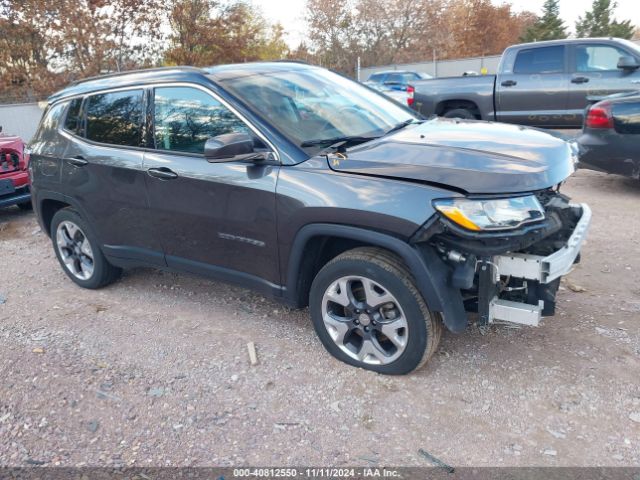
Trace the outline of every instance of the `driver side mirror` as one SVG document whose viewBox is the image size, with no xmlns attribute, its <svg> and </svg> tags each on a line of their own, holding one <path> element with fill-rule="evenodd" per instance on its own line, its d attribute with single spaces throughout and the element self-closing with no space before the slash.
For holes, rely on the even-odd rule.
<svg viewBox="0 0 640 480">
<path fill-rule="evenodd" d="M 618 69 L 629 70 L 634 70 L 640 68 L 640 64 L 634 57 L 630 56 L 620 56 L 617 66 Z"/>
<path fill-rule="evenodd" d="M 208 139 L 205 144 L 204 151 L 205 158 L 210 162 L 227 162 L 241 160 L 245 160 L 258 156 L 254 151 L 254 143 L 252 137 L 245 133 L 231 133 L 216 136 Z"/>
</svg>

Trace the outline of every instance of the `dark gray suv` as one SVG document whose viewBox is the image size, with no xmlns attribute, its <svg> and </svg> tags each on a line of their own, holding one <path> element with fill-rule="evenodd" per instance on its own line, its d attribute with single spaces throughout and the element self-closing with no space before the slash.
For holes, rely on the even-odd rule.
<svg viewBox="0 0 640 480">
<path fill-rule="evenodd" d="M 148 266 L 203 275 L 253 288 L 298 308 L 308 305 L 315 328 L 325 347 L 340 361 L 387 374 L 404 374 L 422 365 L 436 350 L 443 326 L 456 333 L 466 329 L 470 312 L 476 312 L 480 326 L 502 321 L 536 326 L 543 315 L 553 315 L 559 281 L 577 259 L 590 221 L 588 206 L 571 204 L 558 188 L 574 169 L 574 148 L 564 141 L 537 130 L 485 122 L 422 117 L 366 87 L 327 70 L 303 64 L 278 62 L 196 68 L 173 68 L 132 72 L 81 81 L 52 96 L 31 148 L 32 201 L 43 229 L 49 233 L 64 273 L 82 288 L 100 288 L 114 281 L 125 267 Z"/>
</svg>

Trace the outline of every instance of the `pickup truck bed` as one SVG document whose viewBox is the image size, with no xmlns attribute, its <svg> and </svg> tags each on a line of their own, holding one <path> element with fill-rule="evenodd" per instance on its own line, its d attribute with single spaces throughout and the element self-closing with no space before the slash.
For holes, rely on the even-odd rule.
<svg viewBox="0 0 640 480">
<path fill-rule="evenodd" d="M 472 119 L 495 120 L 494 92 L 496 75 L 484 75 L 482 76 L 447 77 L 419 81 L 414 84 L 414 108 L 424 115 L 434 115 L 449 117 L 456 117 Z"/>
</svg>

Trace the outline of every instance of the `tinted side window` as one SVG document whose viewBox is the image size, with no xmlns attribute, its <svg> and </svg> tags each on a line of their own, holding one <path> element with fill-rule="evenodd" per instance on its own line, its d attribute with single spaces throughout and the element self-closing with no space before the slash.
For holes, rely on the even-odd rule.
<svg viewBox="0 0 640 480">
<path fill-rule="evenodd" d="M 379 83 L 381 83 L 386 80 L 385 79 L 387 75 L 388 74 L 373 74 L 369 77 L 368 81 Z"/>
<path fill-rule="evenodd" d="M 594 72 L 601 71 L 616 70 L 619 59 L 622 56 L 628 55 L 628 53 L 616 47 L 608 45 L 579 45 L 575 47 L 575 71 L 580 72 Z"/>
<path fill-rule="evenodd" d="M 154 129 L 155 145 L 157 149 L 204 154 L 204 146 L 207 139 L 220 135 L 230 133 L 251 133 L 244 123 L 222 104 L 205 92 L 198 89 L 186 87 L 155 88 L 154 111 L 155 124 Z"/>
<path fill-rule="evenodd" d="M 140 146 L 143 117 L 143 90 L 115 92 L 89 96 L 87 100 L 86 112 L 87 120 L 86 136 L 89 140 L 116 145 Z"/>
<path fill-rule="evenodd" d="M 515 62 L 514 69 L 514 73 L 527 74 L 560 73 L 564 72 L 564 46 L 552 46 L 550 47 L 541 47 L 524 50 L 518 52 Z"/>
<path fill-rule="evenodd" d="M 78 98 L 71 101 L 68 109 L 65 121 L 64 128 L 69 131 L 75 133 L 79 133 L 79 129 L 81 125 L 80 111 L 82 103 L 82 98 Z"/>
<path fill-rule="evenodd" d="M 396 73 L 394 74 L 389 74 L 387 77 L 386 82 L 390 82 L 402 84 L 406 84 L 412 81 L 421 78 L 417 74 L 413 73 Z"/>
</svg>

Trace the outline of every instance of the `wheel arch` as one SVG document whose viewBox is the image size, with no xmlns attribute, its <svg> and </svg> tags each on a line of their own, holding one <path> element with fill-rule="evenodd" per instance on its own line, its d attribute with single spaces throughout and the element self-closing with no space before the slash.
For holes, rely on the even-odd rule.
<svg viewBox="0 0 640 480">
<path fill-rule="evenodd" d="M 332 224 L 312 224 L 301 228 L 295 236 L 289 255 L 289 261 L 286 269 L 285 296 L 288 302 L 298 307 L 307 306 L 310 286 L 318 270 L 329 260 L 335 256 L 333 254 L 323 259 L 322 252 L 326 251 L 327 243 L 335 241 L 340 242 L 340 246 L 332 252 L 337 254 L 358 246 L 372 246 L 382 248 L 394 253 L 400 257 L 412 273 L 418 289 L 432 311 L 440 313 L 446 326 L 455 333 L 466 329 L 467 320 L 460 291 L 449 284 L 450 270 L 429 245 L 414 246 L 399 238 L 383 233 L 351 226 Z"/>
<path fill-rule="evenodd" d="M 61 209 L 70 207 L 77 211 L 88 223 L 90 221 L 81 207 L 73 199 L 61 194 L 54 192 L 38 192 L 36 201 L 34 203 L 37 208 L 37 214 L 41 227 L 49 237 L 50 233 L 51 222 L 55 214 Z"/>
<path fill-rule="evenodd" d="M 459 99 L 451 99 L 443 100 L 438 103 L 435 108 L 435 114 L 439 116 L 443 115 L 448 111 L 456 109 L 464 109 L 468 110 L 474 114 L 478 119 L 482 119 L 482 115 L 478 104 L 471 100 L 461 98 Z"/>
</svg>

